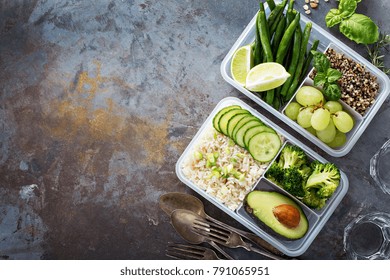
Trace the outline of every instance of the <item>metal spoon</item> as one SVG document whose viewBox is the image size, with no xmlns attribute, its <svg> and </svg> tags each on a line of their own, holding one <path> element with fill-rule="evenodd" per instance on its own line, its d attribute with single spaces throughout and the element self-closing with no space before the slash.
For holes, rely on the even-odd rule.
<svg viewBox="0 0 390 280">
<path fill-rule="evenodd" d="M 281 256 L 284 256 L 284 254 L 261 238 L 254 234 L 235 228 L 224 223 L 206 214 L 204 210 L 204 206 L 201 200 L 192 195 L 184 193 L 176 192 L 171 192 L 160 196 L 159 203 L 160 208 L 168 215 L 171 216 L 171 213 L 177 209 L 185 209 L 193 212 L 204 218 L 214 222 L 230 230 L 235 232 L 245 238 L 274 254 Z"/>
<path fill-rule="evenodd" d="M 192 231 L 192 229 L 195 219 L 200 216 L 195 214 L 191 211 L 183 209 L 175 209 L 171 214 L 171 222 L 173 226 L 179 235 L 188 242 L 192 244 L 200 244 L 206 242 L 212 246 L 222 254 L 228 259 L 232 260 L 233 258 L 224 251 L 213 241 L 209 240 L 205 237 L 197 234 Z"/>
</svg>

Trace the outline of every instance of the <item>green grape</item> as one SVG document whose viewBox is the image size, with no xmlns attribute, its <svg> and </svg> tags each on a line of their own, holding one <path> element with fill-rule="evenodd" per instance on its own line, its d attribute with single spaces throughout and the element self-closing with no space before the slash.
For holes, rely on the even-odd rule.
<svg viewBox="0 0 390 280">
<path fill-rule="evenodd" d="M 302 86 L 298 91 L 296 95 L 296 101 L 303 106 L 310 106 L 320 104 L 323 100 L 323 93 L 314 87 L 310 86 Z"/>
<path fill-rule="evenodd" d="M 311 125 L 315 130 L 320 131 L 326 129 L 330 121 L 330 113 L 327 109 L 321 108 L 319 108 L 314 111 L 314 112 L 311 119 Z"/>
<path fill-rule="evenodd" d="M 334 124 L 339 131 L 340 129 L 340 132 L 346 133 L 350 131 L 353 128 L 354 124 L 353 118 L 350 115 L 344 111 L 339 111 L 332 115 L 332 117 Z"/>
<path fill-rule="evenodd" d="M 323 142 L 325 143 L 329 143 L 333 141 L 336 135 L 336 129 L 334 123 L 330 119 L 329 123 L 325 129 L 318 131 L 316 131 L 316 134 L 319 139 Z"/>
<path fill-rule="evenodd" d="M 285 112 L 286 116 L 292 120 L 297 120 L 297 117 L 299 113 L 300 109 L 302 106 L 296 102 L 292 102 L 286 107 Z"/>
<path fill-rule="evenodd" d="M 336 134 L 334 140 L 329 143 L 327 143 L 329 147 L 334 148 L 340 147 L 346 143 L 346 134 L 341 132 L 338 130 L 336 130 Z"/>
<path fill-rule="evenodd" d="M 340 103 L 337 101 L 329 101 L 324 104 L 324 108 L 328 109 L 331 114 L 333 114 L 339 111 L 342 111 L 343 109 L 341 103 Z"/>
<path fill-rule="evenodd" d="M 313 135 L 316 136 L 316 131 L 313 127 L 309 127 L 305 129 L 307 130 L 307 131 Z"/>
<path fill-rule="evenodd" d="M 311 125 L 311 119 L 313 114 L 314 108 L 313 106 L 311 106 L 301 109 L 297 117 L 297 122 L 301 127 L 306 128 L 310 127 Z"/>
</svg>

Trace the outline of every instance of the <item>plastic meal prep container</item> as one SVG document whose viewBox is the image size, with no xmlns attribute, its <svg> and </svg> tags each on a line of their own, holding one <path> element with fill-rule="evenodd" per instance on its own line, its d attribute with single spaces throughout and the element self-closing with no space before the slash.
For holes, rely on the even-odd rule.
<svg viewBox="0 0 390 280">
<path fill-rule="evenodd" d="M 255 39 L 256 25 L 256 15 L 255 15 L 228 53 L 221 64 L 221 74 L 226 81 L 264 108 L 294 129 L 320 148 L 330 155 L 336 157 L 341 157 L 347 154 L 353 147 L 390 93 L 390 80 L 385 74 L 360 55 L 333 36 L 328 32 L 319 26 L 312 22 L 312 29 L 309 44 L 310 47 L 315 39 L 319 39 L 320 43 L 317 49 L 318 51 L 325 52 L 330 47 L 359 63 L 364 66 L 366 70 L 376 77 L 379 85 L 379 90 L 374 102 L 363 116 L 362 116 L 346 104 L 341 102 L 345 111 L 354 117 L 355 123 L 353 130 L 347 133 L 347 141 L 343 146 L 336 148 L 332 148 L 300 126 L 294 121 L 290 119 L 284 114 L 284 110 L 288 103 L 283 107 L 278 110 L 275 109 L 264 101 L 255 93 L 249 91 L 242 86 L 233 79 L 230 72 L 230 65 L 234 53 L 239 47 L 252 43 Z M 301 13 L 300 20 L 302 29 L 310 20 Z M 312 85 L 313 83 L 308 74 L 299 88 L 304 84 Z M 265 4 L 267 15 L 270 11 L 266 4 Z M 289 102 L 295 98 L 293 97 Z"/>
<path fill-rule="evenodd" d="M 274 129 L 284 139 L 280 151 L 286 143 L 290 143 L 299 146 L 307 155 L 310 160 L 317 160 L 323 163 L 327 161 L 311 149 L 270 121 L 238 98 L 228 97 L 220 101 L 201 127 L 181 156 L 176 164 L 176 174 L 180 180 L 196 192 L 205 198 L 253 232 L 265 240 L 285 254 L 289 256 L 299 256 L 305 252 L 330 217 L 345 195 L 348 189 L 348 179 L 343 171 L 340 170 L 341 176 L 340 183 L 334 194 L 328 200 L 325 206 L 320 210 L 315 210 L 311 209 L 282 189 L 264 177 L 266 169 L 250 190 L 258 189 L 256 190 L 275 191 L 281 193 L 291 198 L 300 205 L 308 220 L 309 224 L 309 228 L 306 234 L 302 238 L 295 240 L 290 240 L 277 235 L 273 231 L 253 217 L 248 214 L 242 202 L 236 210 L 232 210 L 217 199 L 199 187 L 187 178 L 183 171 L 183 167 L 186 159 L 195 152 L 196 146 L 205 134 L 209 132 L 209 129 L 213 129 L 212 125 L 212 121 L 215 115 L 222 109 L 231 105 L 238 105 L 260 119 L 264 124 Z M 272 160 L 268 165 L 272 164 Z M 273 160 L 279 156 L 277 155 Z"/>
</svg>

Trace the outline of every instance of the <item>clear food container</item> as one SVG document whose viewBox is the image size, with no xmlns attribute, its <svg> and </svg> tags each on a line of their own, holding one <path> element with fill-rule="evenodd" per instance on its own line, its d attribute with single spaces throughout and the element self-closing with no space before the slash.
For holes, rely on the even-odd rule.
<svg viewBox="0 0 390 280">
<path fill-rule="evenodd" d="M 310 47 L 314 40 L 319 39 L 320 43 L 317 49 L 318 51 L 325 52 L 330 47 L 359 63 L 364 66 L 366 70 L 376 77 L 379 85 L 379 90 L 374 102 L 363 116 L 358 113 L 346 104 L 341 102 L 344 108 L 355 120 L 355 125 L 352 131 L 347 133 L 347 140 L 345 144 L 337 148 L 332 148 L 300 126 L 294 121 L 290 119 L 284 114 L 284 110 L 288 104 L 278 110 L 269 105 L 254 93 L 249 91 L 233 79 L 230 72 L 230 64 L 234 53 L 239 47 L 252 43 L 255 39 L 256 25 L 256 15 L 255 15 L 228 53 L 221 64 L 221 73 L 224 79 L 230 84 L 291 127 L 327 153 L 332 156 L 337 157 L 341 157 L 347 154 L 353 147 L 373 118 L 390 93 L 390 80 L 385 74 L 364 58 L 325 30 L 316 24 L 312 22 L 312 29 L 309 43 Z M 303 29 L 310 20 L 301 13 L 300 22 Z M 306 84 L 312 84 L 312 80 L 310 79 L 308 74 L 301 85 Z M 267 14 L 269 14 L 269 8 L 265 5 Z M 290 101 L 294 99 L 294 96 Z"/>
<path fill-rule="evenodd" d="M 206 120 L 185 150 L 179 159 L 176 165 L 176 174 L 180 180 L 192 189 L 256 234 L 265 240 L 285 254 L 292 257 L 301 255 L 305 252 L 328 220 L 345 195 L 348 189 L 348 180 L 344 172 L 340 170 L 341 176 L 340 183 L 334 194 L 328 200 L 325 206 L 320 210 L 315 210 L 308 207 L 299 200 L 266 178 L 264 176 L 272 161 L 268 163 L 265 170 L 248 192 L 255 189 L 257 190 L 274 191 L 281 193 L 291 198 L 300 205 L 308 220 L 309 226 L 307 233 L 302 238 L 294 240 L 285 238 L 275 233 L 269 228 L 248 213 L 243 202 L 233 211 L 219 200 L 205 191 L 200 187 L 194 183 L 186 176 L 184 171 L 185 161 L 195 152 L 200 141 L 202 141 L 202 137 L 212 129 L 212 122 L 215 115 L 222 109 L 231 105 L 238 105 L 260 119 L 263 123 L 272 128 L 282 137 L 283 143 L 278 153 L 279 154 L 283 147 L 288 143 L 299 146 L 307 155 L 310 160 L 317 160 L 323 163 L 328 162 L 311 149 L 270 121 L 238 98 L 230 97 L 221 100 Z M 273 160 L 278 157 L 277 154 Z"/>
</svg>

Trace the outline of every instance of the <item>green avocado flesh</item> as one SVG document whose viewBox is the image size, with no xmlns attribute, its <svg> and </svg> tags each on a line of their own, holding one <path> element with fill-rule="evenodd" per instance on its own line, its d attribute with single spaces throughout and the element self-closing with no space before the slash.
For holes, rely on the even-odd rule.
<svg viewBox="0 0 390 280">
<path fill-rule="evenodd" d="M 256 190 L 251 192 L 247 195 L 246 201 L 249 208 L 253 215 L 258 218 L 258 219 L 277 233 L 289 239 L 298 239 L 303 237 L 306 233 L 308 229 L 308 221 L 300 206 L 288 197 L 277 192 L 260 191 Z M 290 228 L 281 223 L 274 215 L 273 209 L 284 204 L 290 205 L 294 207 L 299 211 L 300 215 L 299 223 L 295 228 Z"/>
</svg>

